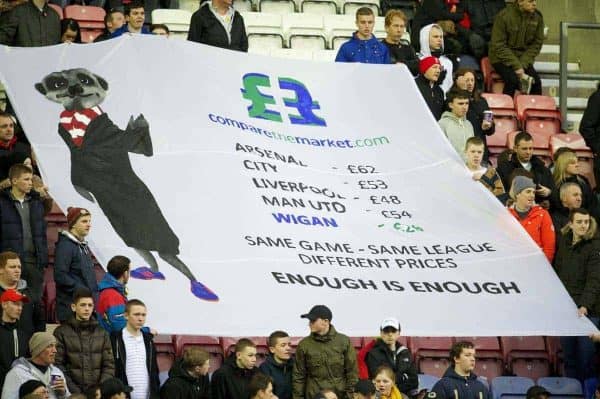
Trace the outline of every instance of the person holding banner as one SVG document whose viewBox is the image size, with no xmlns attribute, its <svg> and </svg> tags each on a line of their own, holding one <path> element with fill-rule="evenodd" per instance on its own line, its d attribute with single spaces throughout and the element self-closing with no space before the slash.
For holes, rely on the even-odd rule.
<svg viewBox="0 0 600 399">
<path fill-rule="evenodd" d="M 419 74 L 415 80 L 418 88 L 432 114 L 436 121 L 440 119 L 444 110 L 444 93 L 438 82 L 441 72 L 441 65 L 439 61 L 436 57 L 431 56 L 420 59 L 419 66 Z"/>
<path fill-rule="evenodd" d="M 578 208 L 570 211 L 569 222 L 561 231 L 558 241 L 558 248 L 554 264 L 558 276 L 578 307 L 578 313 L 580 317 L 587 317 L 598 327 L 600 312 L 600 238 L 598 234 L 596 221 L 586 209 Z M 587 337 L 561 337 L 561 345 L 563 349 L 566 377 L 576 378 L 582 382 L 586 379 L 594 376 L 594 358 L 595 350 L 593 342 Z"/>
<path fill-rule="evenodd" d="M 468 139 L 465 146 L 466 165 L 474 180 L 481 183 L 491 192 L 499 199 L 505 205 L 508 198 L 501 180 L 495 168 L 491 166 L 487 168 L 481 165 L 485 155 L 485 144 L 482 138 L 476 136 Z"/>
<path fill-rule="evenodd" d="M 361 7 L 356 12 L 356 22 L 357 30 L 349 41 L 345 42 L 339 49 L 334 62 L 354 62 L 374 64 L 391 64 L 389 51 L 387 46 L 377 40 L 373 33 L 375 18 L 373 11 L 368 7 Z"/>
<path fill-rule="evenodd" d="M 509 208 L 509 212 L 515 217 L 545 254 L 549 262 L 553 261 L 555 250 L 555 234 L 552 220 L 548 212 L 540 206 L 535 204 L 535 185 L 532 179 L 519 175 L 514 178 L 510 191 L 510 195 L 514 202 L 513 206 Z"/>
</svg>

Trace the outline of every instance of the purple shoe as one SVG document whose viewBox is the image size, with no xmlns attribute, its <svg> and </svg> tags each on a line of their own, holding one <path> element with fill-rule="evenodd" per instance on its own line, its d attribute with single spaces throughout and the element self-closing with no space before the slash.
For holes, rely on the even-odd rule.
<svg viewBox="0 0 600 399">
<path fill-rule="evenodd" d="M 197 281 L 191 281 L 191 293 L 200 299 L 208 301 L 213 301 L 215 302 L 219 300 L 218 296 L 216 294 L 203 284 Z"/>
<path fill-rule="evenodd" d="M 133 278 L 145 280 L 151 280 L 156 279 L 161 280 L 165 280 L 164 275 L 160 271 L 154 272 L 149 267 L 143 266 L 138 268 L 131 270 L 130 275 Z"/>
</svg>

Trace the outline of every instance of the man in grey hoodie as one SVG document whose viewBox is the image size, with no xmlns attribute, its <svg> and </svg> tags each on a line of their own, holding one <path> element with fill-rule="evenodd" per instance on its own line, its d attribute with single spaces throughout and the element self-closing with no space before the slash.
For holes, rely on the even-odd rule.
<svg viewBox="0 0 600 399">
<path fill-rule="evenodd" d="M 464 150 L 466 142 L 469 138 L 474 136 L 474 131 L 470 122 L 465 118 L 468 110 L 470 98 L 470 93 L 463 90 L 454 90 L 447 93 L 447 102 L 451 111 L 445 111 L 438 123 L 446 136 L 457 153 L 461 155 L 465 159 Z"/>
</svg>

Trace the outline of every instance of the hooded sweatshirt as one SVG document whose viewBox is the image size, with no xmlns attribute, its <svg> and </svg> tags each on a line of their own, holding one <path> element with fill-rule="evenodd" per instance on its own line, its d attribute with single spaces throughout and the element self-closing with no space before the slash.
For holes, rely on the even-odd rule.
<svg viewBox="0 0 600 399">
<path fill-rule="evenodd" d="M 42 303 L 39 301 L 32 301 L 23 304 L 23 309 L 19 321 L 19 327 L 24 333 L 25 342 L 28 342 L 31 337 L 35 332 L 46 331 L 46 327 L 45 310 Z M 27 286 L 27 282 L 21 278 L 17 284 L 16 290 L 20 292 L 21 294 L 31 298 L 30 292 Z M 6 290 L 4 287 L 0 286 L 0 296 Z M 0 317 L 2 313 L 2 309 L 0 307 Z"/>
<path fill-rule="evenodd" d="M 100 325 L 109 333 L 120 331 L 126 326 L 126 320 L 124 315 L 127 299 L 125 286 L 112 275 L 110 273 L 106 273 L 98 285 L 99 291 L 99 297 L 96 309 L 98 316 Z"/>
<path fill-rule="evenodd" d="M 431 51 L 429 43 L 429 37 L 432 27 L 437 26 L 441 31 L 441 26 L 434 24 L 430 24 L 422 28 L 420 32 L 420 52 L 418 55 L 420 60 L 431 55 L 438 58 L 442 66 L 442 71 L 438 80 L 440 82 L 440 86 L 445 93 L 449 91 L 453 84 L 453 63 L 448 57 L 444 55 L 444 44 L 442 39 L 441 50 Z"/>
<path fill-rule="evenodd" d="M 0 342 L 2 343 L 0 346 L 0 386 L 2 386 L 7 373 L 8 373 L 14 360 L 27 354 L 28 350 L 28 341 L 25 337 L 23 330 L 19 328 L 18 322 L 12 323 L 5 322 L 0 320 Z"/>
<path fill-rule="evenodd" d="M 292 399 L 292 375 L 294 359 L 292 358 L 283 363 L 277 363 L 272 355 L 269 355 L 259 367 L 260 371 L 266 375 L 270 376 L 273 380 L 273 393 L 280 399 Z"/>
<path fill-rule="evenodd" d="M 210 399 L 211 397 L 209 378 L 208 375 L 196 378 L 189 374 L 182 366 L 182 359 L 178 359 L 173 365 L 169 372 L 169 377 L 162 387 L 161 386 L 160 395 L 161 399 Z"/>
<path fill-rule="evenodd" d="M 238 368 L 235 352 L 227 358 L 222 366 L 213 373 L 211 381 L 211 389 L 213 399 L 248 399 L 248 393 L 247 388 L 251 379 L 257 372 L 259 368 L 247 369 Z"/>
<path fill-rule="evenodd" d="M 474 136 L 473 128 L 470 122 L 465 118 L 467 117 L 460 118 L 450 111 L 445 111 L 438 123 L 446 136 L 457 153 L 465 160 L 464 150 L 467 139 Z"/>
<path fill-rule="evenodd" d="M 27 359 L 20 357 L 13 362 L 12 368 L 9 372 L 6 377 L 4 386 L 2 390 L 2 399 L 19 399 L 19 389 L 22 384 L 29 380 L 36 380 L 42 382 L 46 387 L 50 387 L 51 377 L 53 375 L 57 375 L 64 379 L 65 379 L 64 375 L 58 367 L 51 365 L 43 373 L 39 368 L 34 365 Z M 66 391 L 64 396 L 58 396 L 54 390 L 48 389 L 50 399 L 61 399 L 70 397 L 70 393 L 67 387 L 65 387 Z"/>
<path fill-rule="evenodd" d="M 355 32 L 350 40 L 342 45 L 338 51 L 335 62 L 354 62 L 376 64 L 390 64 L 391 62 L 388 48 L 384 44 L 377 40 L 375 36 L 371 34 L 371 38 L 367 40 L 362 40 L 357 37 L 357 33 Z"/>
<path fill-rule="evenodd" d="M 454 366 L 450 366 L 446 371 L 443 377 L 433 386 L 432 391 L 426 396 L 431 399 L 492 399 L 489 391 L 482 382 L 478 380 L 476 375 L 472 371 L 468 377 L 461 376 L 454 370 Z"/>
</svg>

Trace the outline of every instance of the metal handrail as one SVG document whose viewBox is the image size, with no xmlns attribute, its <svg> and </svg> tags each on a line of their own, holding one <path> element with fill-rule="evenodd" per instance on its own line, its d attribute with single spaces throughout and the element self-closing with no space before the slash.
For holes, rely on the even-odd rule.
<svg viewBox="0 0 600 399">
<path fill-rule="evenodd" d="M 560 56 L 559 67 L 559 94 L 560 110 L 562 117 L 562 126 L 563 130 L 567 131 L 567 98 L 568 90 L 567 85 L 568 79 L 589 80 L 600 80 L 600 74 L 569 73 L 567 68 L 568 60 L 568 29 L 600 29 L 600 24 L 594 23 L 583 23 L 561 22 L 560 37 L 560 48 L 559 52 Z"/>
</svg>

